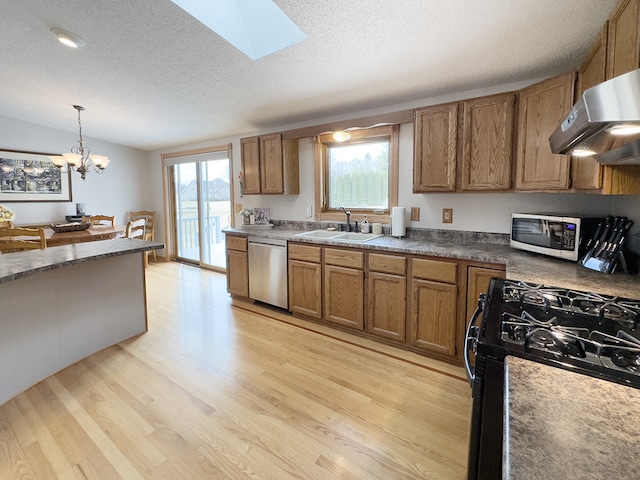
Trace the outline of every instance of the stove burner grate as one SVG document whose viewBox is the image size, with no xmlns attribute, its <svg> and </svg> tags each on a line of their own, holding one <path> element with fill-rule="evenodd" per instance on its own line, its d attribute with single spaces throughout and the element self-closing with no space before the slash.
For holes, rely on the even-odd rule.
<svg viewBox="0 0 640 480">
<path fill-rule="evenodd" d="M 640 374 L 640 340 L 631 335 L 623 330 L 618 330 L 616 336 L 610 335 L 604 332 L 578 326 L 571 326 L 559 325 L 559 320 L 556 316 L 546 320 L 539 320 L 526 311 L 519 316 L 506 312 L 501 315 L 501 340 L 506 344 L 516 345 L 528 352 L 537 351 L 563 358 L 570 358 L 605 367 L 632 372 L 636 375 Z"/>
<path fill-rule="evenodd" d="M 548 313 L 558 312 L 558 314 L 567 316 L 576 315 L 584 315 L 597 318 L 600 323 L 607 321 L 623 322 L 634 331 L 640 322 L 640 301 L 621 299 L 617 297 L 534 284 L 529 284 L 524 282 L 505 280 L 502 289 L 502 300 L 506 303 L 519 303 L 522 309 L 531 308 L 540 309 Z"/>
</svg>

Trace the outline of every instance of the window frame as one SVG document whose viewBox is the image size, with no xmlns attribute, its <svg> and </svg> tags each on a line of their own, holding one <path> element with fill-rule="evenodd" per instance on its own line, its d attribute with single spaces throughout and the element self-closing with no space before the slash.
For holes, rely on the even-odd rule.
<svg viewBox="0 0 640 480">
<path fill-rule="evenodd" d="M 333 139 L 333 132 L 324 133 L 315 137 L 315 221 L 327 221 L 346 222 L 345 212 L 327 208 L 328 184 L 328 177 L 327 152 L 329 146 L 346 145 L 353 143 L 360 143 L 364 140 L 374 140 L 382 138 L 389 138 L 389 146 L 388 211 L 382 214 L 375 213 L 371 210 L 354 209 L 350 208 L 352 215 L 366 215 L 369 222 L 390 223 L 391 219 L 391 211 L 398 203 L 399 138 L 400 125 L 396 124 L 353 130 L 349 132 L 351 136 L 349 140 L 343 142 L 339 142 Z"/>
</svg>

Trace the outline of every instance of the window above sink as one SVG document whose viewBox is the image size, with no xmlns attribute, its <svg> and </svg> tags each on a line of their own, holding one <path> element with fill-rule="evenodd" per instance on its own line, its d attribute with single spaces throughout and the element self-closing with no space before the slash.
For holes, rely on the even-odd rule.
<svg viewBox="0 0 640 480">
<path fill-rule="evenodd" d="M 398 193 L 398 151 L 399 125 L 388 125 L 365 128 L 354 127 L 347 129 L 351 135 L 348 140 L 341 142 L 334 140 L 332 132 L 321 134 L 316 137 L 316 177 L 315 181 L 316 197 L 316 220 L 329 221 L 347 221 L 340 207 L 344 206 L 354 215 L 351 219 L 360 221 L 365 213 L 370 222 L 390 223 L 390 209 L 397 205 Z M 369 146 L 369 150 L 361 151 L 363 146 Z"/>
</svg>

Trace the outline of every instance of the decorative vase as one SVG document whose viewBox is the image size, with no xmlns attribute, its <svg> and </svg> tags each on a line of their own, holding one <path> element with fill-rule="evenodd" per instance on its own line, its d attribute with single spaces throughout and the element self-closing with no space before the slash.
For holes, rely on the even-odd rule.
<svg viewBox="0 0 640 480">
<path fill-rule="evenodd" d="M 243 215 L 243 224 L 245 225 L 249 225 L 250 223 L 250 215 Z"/>
</svg>

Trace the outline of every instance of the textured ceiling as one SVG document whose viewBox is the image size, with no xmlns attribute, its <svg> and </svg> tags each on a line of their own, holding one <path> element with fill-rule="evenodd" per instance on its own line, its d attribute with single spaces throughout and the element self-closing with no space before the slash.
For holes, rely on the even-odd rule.
<svg viewBox="0 0 640 480">
<path fill-rule="evenodd" d="M 168 0 L 0 0 L 0 66 L 0 115 L 77 133 L 77 119 L 73 104 L 83 105 L 83 135 L 147 150 L 171 146 L 422 99 L 453 92 L 553 75 L 579 65 L 618 0 L 274 0 L 307 37 L 304 41 L 254 62 Z M 82 37 L 88 45 L 76 51 L 59 45 L 49 30 L 54 27 L 66 29 Z"/>
</svg>

